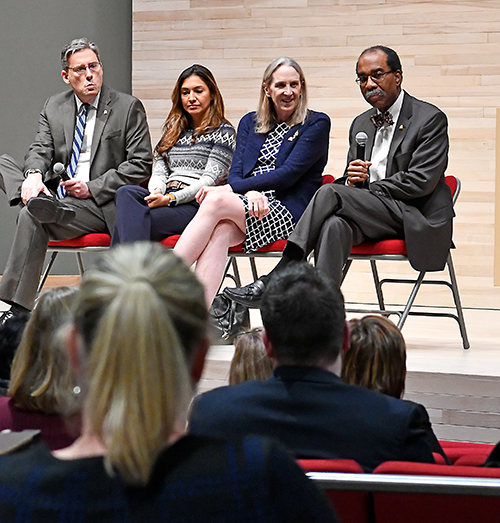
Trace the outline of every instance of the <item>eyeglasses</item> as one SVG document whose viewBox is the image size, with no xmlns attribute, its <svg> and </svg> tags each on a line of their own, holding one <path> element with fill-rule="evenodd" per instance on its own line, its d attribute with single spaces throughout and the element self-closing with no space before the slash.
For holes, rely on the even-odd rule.
<svg viewBox="0 0 500 523">
<path fill-rule="evenodd" d="M 90 73 L 96 73 L 100 71 L 102 66 L 100 62 L 93 62 L 85 66 L 72 67 L 68 67 L 68 69 L 71 69 L 75 74 L 80 76 L 86 74 L 87 69 L 88 69 Z"/>
<path fill-rule="evenodd" d="M 366 84 L 369 78 L 374 82 L 378 84 L 385 76 L 391 73 L 392 73 L 396 72 L 392 70 L 384 72 L 377 72 L 373 74 L 368 76 L 362 74 L 357 76 L 356 80 L 355 80 L 358 85 L 362 85 Z"/>
</svg>

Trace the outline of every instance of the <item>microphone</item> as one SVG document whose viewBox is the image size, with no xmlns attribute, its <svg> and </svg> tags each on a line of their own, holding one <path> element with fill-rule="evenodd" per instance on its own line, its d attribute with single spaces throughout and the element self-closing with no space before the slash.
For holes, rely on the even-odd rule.
<svg viewBox="0 0 500 523">
<path fill-rule="evenodd" d="M 356 155 L 359 160 L 365 161 L 366 145 L 368 139 L 368 135 L 364 132 L 358 132 L 355 137 L 356 145 L 357 143 Z M 362 187 L 364 182 L 359 182 L 354 185 L 357 187 Z"/>
<path fill-rule="evenodd" d="M 54 164 L 53 169 L 53 173 L 57 176 L 61 177 L 62 180 L 66 181 L 70 179 L 67 173 L 66 168 L 63 163 L 59 162 L 58 162 Z"/>
<path fill-rule="evenodd" d="M 356 152 L 357 156 L 357 159 L 364 161 L 365 161 L 366 144 L 368 139 L 368 135 L 364 132 L 358 132 L 355 137 L 355 140 L 357 144 L 357 148 Z"/>
</svg>

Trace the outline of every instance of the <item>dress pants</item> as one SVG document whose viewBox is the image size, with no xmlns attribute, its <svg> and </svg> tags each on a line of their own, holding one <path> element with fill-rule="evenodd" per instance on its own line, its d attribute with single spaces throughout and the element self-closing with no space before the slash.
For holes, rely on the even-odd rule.
<svg viewBox="0 0 500 523">
<path fill-rule="evenodd" d="M 8 260 L 0 282 L 0 300 L 20 305 L 28 309 L 32 309 L 47 250 L 49 240 L 65 240 L 74 238 L 86 233 L 101 232 L 109 232 L 101 209 L 93 199 L 80 199 L 68 196 L 64 200 L 65 205 L 71 207 L 76 213 L 75 219 L 67 225 L 51 224 L 42 224 L 31 215 L 23 205 L 18 216 L 15 234 Z M 24 180 L 23 169 L 11 158 L 3 155 L 0 159 L 0 188 L 5 191 L 11 205 L 20 203 L 21 185 Z"/>
<path fill-rule="evenodd" d="M 316 192 L 289 238 L 284 253 L 284 259 L 305 259 L 314 249 L 315 265 L 340 286 L 342 269 L 353 247 L 369 239 L 376 240 L 404 237 L 403 220 L 403 212 L 397 201 L 373 193 L 368 190 L 339 184 L 328 184 L 323 186 Z"/>
<path fill-rule="evenodd" d="M 199 206 L 195 200 L 173 207 L 163 206 L 150 209 L 144 198 L 149 194 L 148 190 L 140 186 L 124 186 L 119 188 L 116 194 L 116 217 L 111 244 L 124 243 L 139 241 L 160 241 L 169 236 L 181 234 L 198 210 Z"/>
</svg>

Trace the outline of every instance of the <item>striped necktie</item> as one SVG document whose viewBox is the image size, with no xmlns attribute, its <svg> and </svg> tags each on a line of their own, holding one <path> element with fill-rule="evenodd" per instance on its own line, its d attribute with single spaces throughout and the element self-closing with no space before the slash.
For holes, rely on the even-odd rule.
<svg viewBox="0 0 500 523">
<path fill-rule="evenodd" d="M 67 170 L 68 178 L 72 178 L 75 174 L 82 145 L 83 141 L 89 104 L 86 103 L 81 105 L 81 110 L 77 120 L 73 142 L 71 160 Z M 60 185 L 57 192 L 60 200 L 66 196 L 66 190 L 62 187 Z"/>
</svg>

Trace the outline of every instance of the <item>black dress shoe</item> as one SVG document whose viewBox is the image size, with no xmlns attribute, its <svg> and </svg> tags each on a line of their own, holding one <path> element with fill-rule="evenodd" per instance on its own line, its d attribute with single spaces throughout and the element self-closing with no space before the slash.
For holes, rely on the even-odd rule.
<svg viewBox="0 0 500 523">
<path fill-rule="evenodd" d="M 254 282 L 242 287 L 231 288 L 227 287 L 223 290 L 223 294 L 228 298 L 235 302 L 246 306 L 250 308 L 259 308 L 262 301 L 262 298 L 266 287 L 264 283 L 261 279 L 258 279 Z"/>
<path fill-rule="evenodd" d="M 67 206 L 59 200 L 45 195 L 40 195 L 40 196 L 32 198 L 27 202 L 27 208 L 29 213 L 41 223 L 55 223 L 63 225 L 67 224 L 75 218 L 76 214 L 74 210 Z"/>
</svg>

